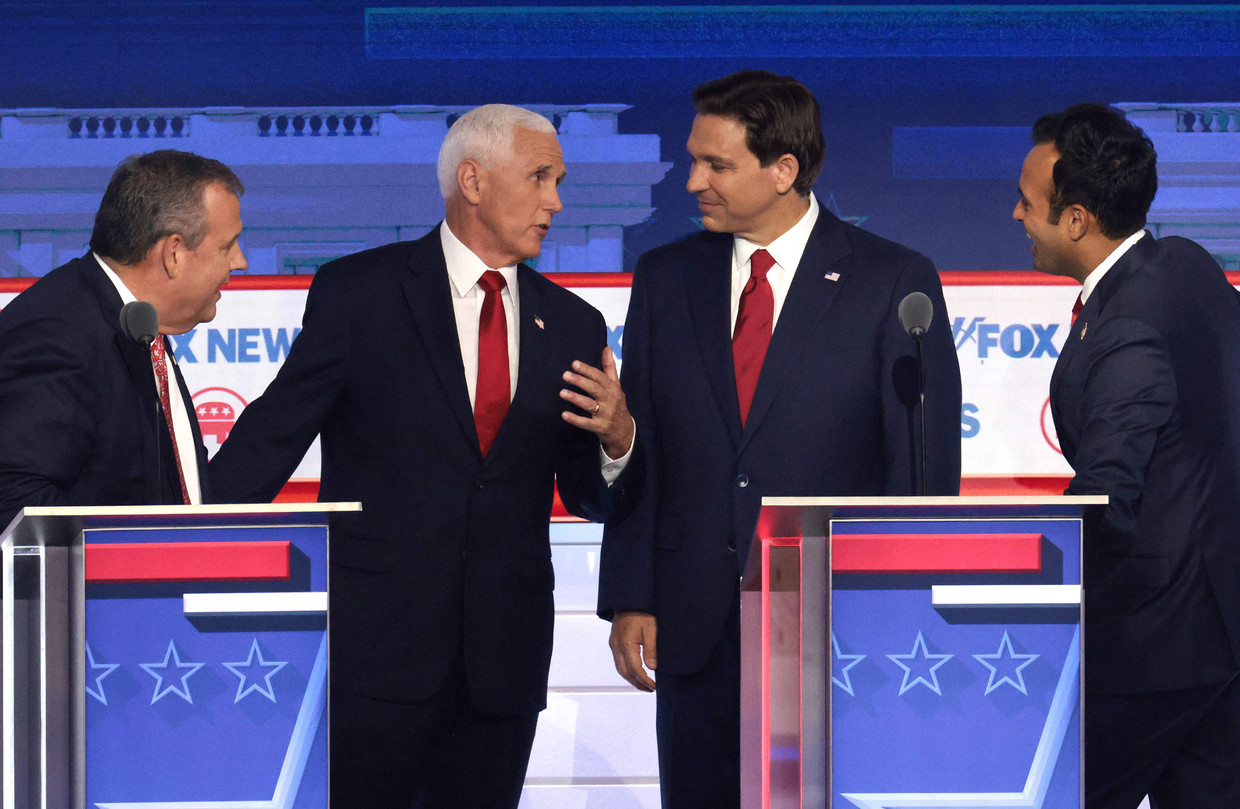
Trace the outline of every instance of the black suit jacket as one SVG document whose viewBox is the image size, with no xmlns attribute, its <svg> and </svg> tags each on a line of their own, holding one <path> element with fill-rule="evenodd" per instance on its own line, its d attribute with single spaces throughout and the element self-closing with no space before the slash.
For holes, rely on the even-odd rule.
<svg viewBox="0 0 1240 809">
<path fill-rule="evenodd" d="M 394 702 L 426 699 L 447 676 L 462 644 L 471 697 L 479 710 L 503 715 L 544 708 L 552 640 L 553 576 L 548 531 L 554 480 L 570 512 L 599 520 L 608 491 L 601 475 L 597 438 L 562 421 L 561 375 L 575 359 L 598 365 L 607 335 L 599 312 L 523 264 L 518 268 L 520 352 L 516 393 L 499 434 L 485 460 L 480 452 L 465 380 L 439 232 L 437 228 L 418 241 L 392 244 L 334 261 L 320 269 L 308 294 L 303 329 L 268 391 L 246 408 L 209 468 L 219 498 L 241 502 L 271 500 L 290 475 L 317 433 L 322 435 L 322 501 L 362 501 L 363 512 L 336 516 L 331 520 L 330 616 L 333 687 Z"/>
<path fill-rule="evenodd" d="M 920 289 L 933 301 L 934 319 L 924 339 L 930 494 L 957 494 L 959 489 L 961 388 L 958 365 L 938 275 L 926 257 L 842 222 L 822 207 L 774 330 L 745 427 L 741 427 L 731 347 L 730 302 L 731 235 L 704 232 L 647 253 L 638 261 L 625 331 L 623 380 L 643 451 L 606 530 L 602 548 L 599 612 L 605 619 L 620 610 L 640 610 L 657 615 L 660 674 L 691 674 L 704 666 L 721 635 L 756 525 L 762 496 L 846 496 L 914 494 L 920 491 L 915 346 L 898 321 L 897 307 L 906 294 Z"/>
<path fill-rule="evenodd" d="M 0 313 L 0 531 L 23 506 L 133 505 L 182 502 L 171 441 L 160 407 L 148 349 L 121 333 L 119 322 L 121 297 L 91 254 L 57 268 L 36 282 Z M 190 417 L 206 501 L 206 456 L 188 390 L 175 364 L 171 363 Z M 157 474 L 156 429 L 163 453 L 162 478 Z"/>
<path fill-rule="evenodd" d="M 1075 472 L 1068 494 L 1108 494 L 1111 504 L 1087 521 L 1084 551 L 1085 618 L 1084 635 L 1086 687 L 1095 692 L 1124 693 L 1186 688 L 1226 680 L 1240 663 L 1240 310 L 1235 293 L 1212 258 L 1195 243 L 1174 237 L 1157 240 L 1147 234 L 1102 278 L 1071 329 L 1050 381 L 1052 411 L 1062 450 Z"/>
</svg>

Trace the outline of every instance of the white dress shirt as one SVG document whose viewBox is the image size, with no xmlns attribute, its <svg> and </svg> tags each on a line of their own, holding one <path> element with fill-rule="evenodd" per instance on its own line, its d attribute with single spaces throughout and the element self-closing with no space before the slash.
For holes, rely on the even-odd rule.
<svg viewBox="0 0 1240 809">
<path fill-rule="evenodd" d="M 186 487 L 192 505 L 200 505 L 202 500 L 197 448 L 187 410 L 173 369 L 176 364 L 174 353 L 170 350 L 165 353 L 169 366 L 168 382 L 171 412 L 173 425 L 173 437 L 179 457 Z M 122 300 L 122 304 L 133 302 L 137 299 L 120 278 L 104 261 L 99 255 L 91 253 L 97 262 L 116 289 Z M 152 361 L 152 374 L 158 386 L 158 378 Z"/>
<path fill-rule="evenodd" d="M 449 277 L 456 326 L 471 408 L 475 405 L 478 369 L 479 325 L 485 293 L 477 283 L 486 271 L 494 269 L 502 274 L 506 283 L 500 294 L 507 325 L 510 392 L 510 400 L 515 394 L 518 376 L 519 338 L 519 295 L 516 265 L 491 269 L 453 234 L 445 221 L 440 229 L 441 243 Z"/>
<path fill-rule="evenodd" d="M 766 249 L 775 262 L 766 275 L 772 290 L 774 302 L 772 330 L 775 326 L 791 285 L 795 273 L 819 215 L 819 206 L 812 193 L 809 198 L 809 208 L 796 224 L 765 247 L 738 236 L 734 238 L 731 278 L 731 328 L 735 329 L 741 294 L 751 275 L 751 256 L 759 249 Z"/>
<path fill-rule="evenodd" d="M 1139 230 L 1127 238 L 1110 253 L 1107 258 L 1084 279 L 1080 297 L 1082 304 L 1087 300 L 1109 269 L 1115 265 L 1121 257 L 1145 235 L 1145 230 Z"/>
<path fill-rule="evenodd" d="M 471 408 L 475 406 L 478 368 L 479 325 L 485 293 L 477 283 L 486 271 L 494 269 L 503 274 L 506 284 L 501 293 L 508 333 L 508 346 L 510 397 L 515 396 L 518 376 L 519 340 L 519 296 L 516 265 L 491 269 L 453 234 L 445 220 L 440 228 L 441 243 L 450 282 L 456 326 Z M 607 484 L 611 485 L 627 465 L 632 453 L 632 448 L 620 459 L 610 459 L 600 446 L 599 452 L 602 474 Z"/>
</svg>

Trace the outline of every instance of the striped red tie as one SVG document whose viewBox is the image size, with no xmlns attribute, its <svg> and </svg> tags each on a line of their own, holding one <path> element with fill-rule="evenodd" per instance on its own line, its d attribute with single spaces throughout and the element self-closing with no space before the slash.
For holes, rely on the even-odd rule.
<svg viewBox="0 0 1240 809">
<path fill-rule="evenodd" d="M 167 362 L 165 348 L 165 339 L 163 335 L 158 335 L 156 340 L 151 342 L 151 356 L 154 369 L 156 374 L 162 410 L 171 440 L 178 473 L 183 504 L 191 504 L 187 488 L 172 418 Z"/>
</svg>

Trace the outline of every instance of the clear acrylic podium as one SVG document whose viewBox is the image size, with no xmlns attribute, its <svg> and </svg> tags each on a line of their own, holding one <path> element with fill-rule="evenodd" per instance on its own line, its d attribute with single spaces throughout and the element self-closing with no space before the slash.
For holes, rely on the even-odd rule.
<svg viewBox="0 0 1240 809">
<path fill-rule="evenodd" d="M 238 506 L 26 508 L 0 536 L 3 565 L 3 809 L 53 809 L 187 805 L 289 807 L 321 792 L 326 806 L 327 572 L 327 514 L 361 509 L 356 502 Z"/>
<path fill-rule="evenodd" d="M 1106 497 L 934 497 L 926 498 L 766 498 L 741 586 L 742 678 L 742 809 L 896 809 L 900 807 L 1081 807 L 1081 516 L 1085 507 L 1106 505 Z"/>
</svg>

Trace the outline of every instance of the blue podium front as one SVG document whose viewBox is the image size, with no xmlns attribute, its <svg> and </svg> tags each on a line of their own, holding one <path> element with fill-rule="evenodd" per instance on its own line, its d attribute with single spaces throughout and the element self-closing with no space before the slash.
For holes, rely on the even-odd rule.
<svg viewBox="0 0 1240 809">
<path fill-rule="evenodd" d="M 857 807 L 865 809 L 1021 807 L 1079 809 L 1081 802 L 1081 513 L 1085 507 L 1105 504 L 1105 498 L 767 498 L 742 585 L 742 763 L 744 807 Z"/>
<path fill-rule="evenodd" d="M 4 536 L 4 806 L 9 807 L 98 807 L 106 809 L 218 807 L 230 809 L 321 807 L 327 806 L 327 514 L 357 508 L 356 504 L 280 504 L 256 507 L 227 506 L 84 509 L 27 509 Z"/>
</svg>

